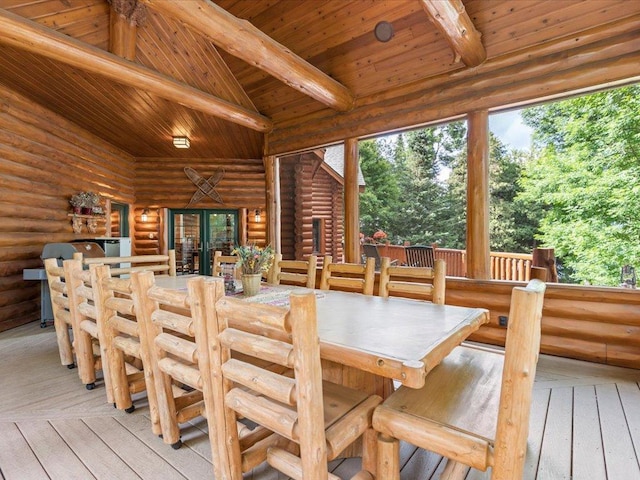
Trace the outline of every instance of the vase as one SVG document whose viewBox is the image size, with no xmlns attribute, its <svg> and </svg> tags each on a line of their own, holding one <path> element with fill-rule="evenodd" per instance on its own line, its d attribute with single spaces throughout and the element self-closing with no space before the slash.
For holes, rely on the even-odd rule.
<svg viewBox="0 0 640 480">
<path fill-rule="evenodd" d="M 259 273 L 255 274 L 242 274 L 241 279 L 243 288 L 243 292 L 245 296 L 253 296 L 259 293 L 262 275 Z"/>
</svg>

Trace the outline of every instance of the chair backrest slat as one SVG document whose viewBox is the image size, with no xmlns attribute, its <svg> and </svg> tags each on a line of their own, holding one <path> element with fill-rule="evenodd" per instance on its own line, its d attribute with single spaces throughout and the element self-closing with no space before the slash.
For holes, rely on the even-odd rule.
<svg viewBox="0 0 640 480">
<path fill-rule="evenodd" d="M 400 266 L 391 266 L 389 257 L 382 257 L 379 286 L 379 296 L 387 298 L 390 295 L 397 294 L 414 298 L 431 300 L 434 304 L 445 304 L 446 273 L 446 263 L 441 259 L 436 260 L 434 268 L 424 267 Z"/>
<path fill-rule="evenodd" d="M 282 260 L 282 253 L 275 254 L 273 263 L 269 272 L 268 279 L 269 283 L 278 285 L 282 283 L 304 286 L 308 288 L 315 288 L 316 278 L 317 255 L 310 255 L 307 260 Z"/>
<path fill-rule="evenodd" d="M 356 291 L 368 295 L 372 295 L 374 286 L 375 276 L 375 260 L 368 257 L 365 264 L 333 263 L 332 256 L 325 256 L 324 259 L 320 287 L 319 289 L 328 290 L 335 286 L 339 289 Z"/>
</svg>

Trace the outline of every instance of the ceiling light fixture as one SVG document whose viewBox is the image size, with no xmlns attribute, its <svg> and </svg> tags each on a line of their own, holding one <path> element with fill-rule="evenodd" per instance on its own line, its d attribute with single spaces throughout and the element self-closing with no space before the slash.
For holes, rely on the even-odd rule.
<svg viewBox="0 0 640 480">
<path fill-rule="evenodd" d="M 384 43 L 390 41 L 394 34 L 394 32 L 392 24 L 386 21 L 382 21 L 377 23 L 374 29 L 374 34 L 377 40 Z"/>
<path fill-rule="evenodd" d="M 184 136 L 174 136 L 173 139 L 173 143 L 174 147 L 179 148 L 187 149 L 190 148 L 190 142 L 188 137 Z"/>
</svg>

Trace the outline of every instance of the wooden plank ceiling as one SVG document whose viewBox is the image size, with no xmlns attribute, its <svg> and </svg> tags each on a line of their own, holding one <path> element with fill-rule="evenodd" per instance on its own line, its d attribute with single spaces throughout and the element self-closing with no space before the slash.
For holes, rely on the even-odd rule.
<svg viewBox="0 0 640 480">
<path fill-rule="evenodd" d="M 640 14 L 640 2 L 615 0 L 445 0 L 216 0 L 214 6 L 203 0 L 172 2 L 165 0 L 140 0 L 146 11 L 136 33 L 135 63 L 207 95 L 203 99 L 185 92 L 182 99 L 169 99 L 153 86 L 142 87 L 136 79 L 67 63 L 22 41 L 11 41 L 12 29 L 0 26 L 0 82 L 56 112 L 136 157 L 184 157 L 261 158 L 263 149 L 263 132 L 213 115 L 207 99 L 215 98 L 271 122 L 278 129 L 295 125 L 298 119 L 348 110 L 352 101 L 396 90 L 409 83 L 472 68 L 474 63 L 541 45 L 561 36 L 575 35 L 599 25 L 608 25 Z M 33 22 L 102 51 L 109 51 L 110 5 L 106 0 L 0 0 L 0 18 L 8 22 L 22 21 L 29 29 Z M 387 43 L 377 41 L 372 31 L 381 20 L 392 24 L 395 36 Z M 189 150 L 176 150 L 171 144 L 172 135 L 188 135 L 192 142 Z M 231 15 L 219 32 L 211 33 L 226 12 Z M 459 14 L 455 7 L 462 5 L 466 11 Z M 87 54 L 87 67 L 93 57 Z"/>
</svg>

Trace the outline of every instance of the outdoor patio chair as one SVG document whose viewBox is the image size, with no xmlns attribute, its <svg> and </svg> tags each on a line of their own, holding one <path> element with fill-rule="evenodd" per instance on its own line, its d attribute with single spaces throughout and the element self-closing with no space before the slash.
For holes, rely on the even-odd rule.
<svg viewBox="0 0 640 480">
<path fill-rule="evenodd" d="M 429 246 L 408 246 L 405 250 L 407 261 L 408 266 L 421 267 L 425 267 L 434 268 L 434 251 L 433 247 Z"/>
<path fill-rule="evenodd" d="M 221 284 L 205 283 L 207 312 L 208 344 L 204 345 L 213 353 L 209 378 L 214 396 L 207 408 L 214 466 L 223 472 L 216 472 L 216 478 L 239 480 L 247 469 L 250 457 L 238 435 L 237 423 L 244 418 L 276 433 L 299 447 L 299 455 L 286 443 L 272 444 L 267 451 L 267 462 L 286 476 L 296 479 L 338 478 L 328 473 L 327 461 L 333 460 L 347 447 L 364 434 L 363 469 L 354 478 L 372 480 L 375 464 L 375 438 L 370 421 L 374 408 L 383 400 L 377 395 L 372 396 L 337 384 L 323 383 L 316 318 L 315 293 L 298 291 L 290 294 L 290 308 L 250 302 L 225 296 Z M 262 362 L 275 362 L 294 374 L 281 375 L 231 357 L 236 352 Z"/>
<path fill-rule="evenodd" d="M 441 259 L 436 260 L 434 268 L 423 267 L 397 266 L 392 265 L 387 257 L 383 257 L 380 274 L 379 287 L 379 296 L 384 297 L 399 295 L 428 300 L 434 303 L 443 305 L 445 301 L 446 265 L 445 261 Z"/>
<path fill-rule="evenodd" d="M 282 260 L 282 254 L 275 254 L 272 266 L 269 272 L 268 282 L 275 285 L 279 285 L 283 282 L 287 284 L 301 285 L 311 289 L 315 288 L 316 279 L 317 255 L 310 255 L 307 260 Z"/>
<path fill-rule="evenodd" d="M 468 466 L 484 471 L 492 466 L 492 480 L 512 480 L 521 478 L 526 454 L 531 400 L 540 343 L 542 310 L 545 284 L 538 280 L 531 280 L 527 286 L 514 288 L 511 299 L 506 344 L 504 352 L 484 347 L 467 345 L 458 347 L 427 375 L 424 387 L 420 389 L 401 387 L 386 400 L 374 413 L 373 424 L 378 433 L 378 460 L 377 479 L 399 479 L 399 439 L 447 457 L 449 461 L 442 474 L 441 479 L 463 478 Z"/>
<path fill-rule="evenodd" d="M 320 289 L 325 290 L 335 289 L 353 291 L 369 295 L 373 295 L 373 291 L 375 278 L 375 260 L 368 257 L 365 264 L 341 263 L 332 263 L 332 256 L 324 256 L 322 273 L 321 278 Z"/>
</svg>

